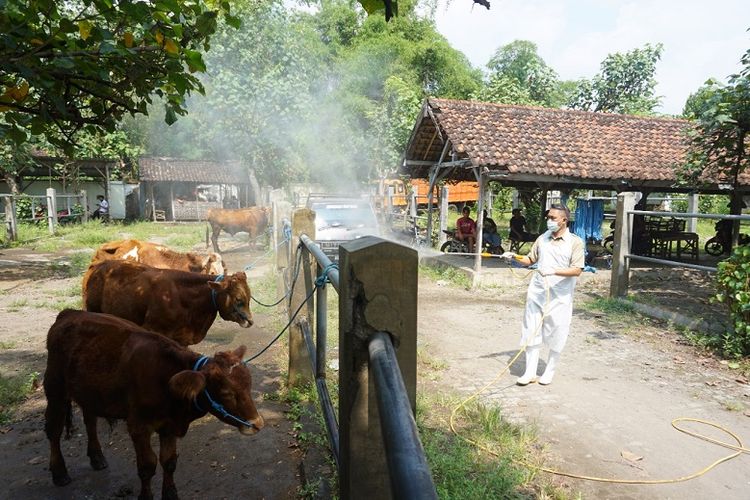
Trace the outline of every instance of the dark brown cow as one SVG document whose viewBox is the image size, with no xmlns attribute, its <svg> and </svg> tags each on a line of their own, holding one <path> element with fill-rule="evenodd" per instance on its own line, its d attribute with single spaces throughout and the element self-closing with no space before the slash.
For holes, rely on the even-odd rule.
<svg viewBox="0 0 750 500">
<path fill-rule="evenodd" d="M 217 275 L 227 273 L 222 257 L 216 253 L 210 252 L 205 256 L 190 252 L 186 253 L 177 252 L 163 245 L 132 239 L 107 242 L 99 247 L 92 260 L 92 264 L 111 259 L 118 259 L 135 261 L 153 267 L 165 269 L 171 269 Z"/>
<path fill-rule="evenodd" d="M 220 252 L 218 244 L 218 239 L 221 231 L 223 230 L 233 236 L 239 232 L 248 232 L 251 244 L 255 244 L 258 236 L 263 234 L 269 224 L 270 214 L 270 208 L 256 206 L 243 209 L 222 209 L 214 208 L 209 210 L 207 214 L 207 221 L 211 228 L 211 241 L 215 252 Z M 209 231 L 207 226 L 206 233 L 206 244 L 208 247 L 208 235 Z"/>
<path fill-rule="evenodd" d="M 233 321 L 246 328 L 252 325 L 252 314 L 249 307 L 251 296 L 245 273 L 240 272 L 227 276 L 216 276 L 166 269 L 158 269 L 126 260 L 107 260 L 90 266 L 83 278 L 83 305 L 87 311 L 108 313 L 132 321 L 148 330 L 160 333 L 175 340 L 182 345 L 193 345 L 203 340 L 216 317 L 217 311 L 224 320 Z"/>
<path fill-rule="evenodd" d="M 55 486 L 63 486 L 71 482 L 60 446 L 63 427 L 70 434 L 73 400 L 81 408 L 88 438 L 88 455 L 92 469 L 99 470 L 108 467 L 97 434 L 97 418 L 125 419 L 136 453 L 138 475 L 141 481 L 140 499 L 152 499 L 151 480 L 156 472 L 157 458 L 151 447 L 151 434 L 158 433 L 160 441 L 159 460 L 163 470 L 162 498 L 178 498 L 173 476 L 177 462 L 177 438 L 185 436 L 191 422 L 210 412 L 220 420 L 237 428 L 242 434 L 251 435 L 263 428 L 264 422 L 257 410 L 251 396 L 251 373 L 242 361 L 246 349 L 244 345 L 231 352 L 217 352 L 213 358 L 208 358 L 181 346 L 170 339 L 143 329 L 128 321 L 112 316 L 68 309 L 61 312 L 49 331 L 47 339 L 48 358 L 44 381 L 47 406 L 45 413 L 45 430 L 50 443 L 50 469 Z"/>
</svg>

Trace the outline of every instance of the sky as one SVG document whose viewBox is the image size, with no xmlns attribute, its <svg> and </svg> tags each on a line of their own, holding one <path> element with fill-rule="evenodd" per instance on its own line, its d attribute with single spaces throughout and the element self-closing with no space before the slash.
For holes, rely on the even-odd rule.
<svg viewBox="0 0 750 500">
<path fill-rule="evenodd" d="M 438 31 L 446 37 L 452 46 L 464 53 L 474 66 L 483 68 L 497 48 L 518 39 L 529 40 L 537 44 L 540 56 L 565 80 L 594 77 L 607 54 L 628 51 L 646 44 L 662 43 L 664 47 L 661 59 L 657 64 L 656 94 L 663 97 L 658 112 L 680 114 L 688 96 L 696 90 L 711 76 L 725 83 L 727 76 L 740 70 L 740 58 L 750 47 L 750 0 L 491 0 L 491 10 L 467 0 L 440 0 L 435 16 Z"/>
</svg>

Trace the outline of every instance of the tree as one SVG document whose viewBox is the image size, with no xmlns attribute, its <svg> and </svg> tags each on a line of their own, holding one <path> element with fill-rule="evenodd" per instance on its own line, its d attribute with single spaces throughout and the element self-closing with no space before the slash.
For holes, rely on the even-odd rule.
<svg viewBox="0 0 750 500">
<path fill-rule="evenodd" d="M 694 184 L 706 178 L 716 179 L 732 185 L 732 213 L 740 213 L 740 199 L 735 193 L 739 175 L 750 166 L 750 161 L 747 141 L 750 136 L 750 49 L 741 58 L 743 69 L 738 73 L 730 76 L 726 86 L 716 83 L 705 86 L 699 94 L 701 100 L 696 99 L 692 102 L 701 104 L 693 106 L 699 114 L 695 128 L 690 131 L 687 161 L 678 172 L 683 181 Z"/>
<path fill-rule="evenodd" d="M 710 102 L 716 90 L 720 85 L 719 81 L 713 78 L 709 78 L 698 90 L 687 98 L 682 114 L 685 119 L 696 120 L 710 107 Z"/>
<path fill-rule="evenodd" d="M 537 46 L 532 42 L 525 40 L 516 40 L 497 49 L 487 65 L 490 72 L 489 88 L 483 93 L 490 99 L 481 99 L 496 102 L 522 104 L 535 104 L 547 106 L 556 106 L 563 103 L 556 101 L 556 90 L 559 85 L 558 76 L 537 53 Z M 514 97 L 520 100 L 516 102 L 510 102 Z"/>
<path fill-rule="evenodd" d="M 202 52 L 209 49 L 209 41 L 217 26 L 217 20 L 223 17 L 230 25 L 239 26 L 239 19 L 230 15 L 229 1 L 193 0 L 166 0 L 155 2 L 131 0 L 73 0 L 62 2 L 55 0 L 4 0 L 0 20 L 0 111 L 0 140 L 22 145 L 31 135 L 43 136 L 52 143 L 71 151 L 78 131 L 114 131 L 117 123 L 125 115 L 145 114 L 153 93 L 164 98 L 166 122 L 171 123 L 186 112 L 184 98 L 194 91 L 203 93 L 203 87 L 194 73 L 205 71 Z"/>
<path fill-rule="evenodd" d="M 578 82 L 576 91 L 568 103 L 569 108 L 600 112 L 631 114 L 652 114 L 660 99 L 654 95 L 656 82 L 654 78 L 656 64 L 660 58 L 663 48 L 662 44 L 653 45 L 647 44 L 642 48 L 633 50 L 624 54 L 618 53 L 608 55 L 602 63 L 600 73 L 590 80 L 583 79 Z"/>
</svg>

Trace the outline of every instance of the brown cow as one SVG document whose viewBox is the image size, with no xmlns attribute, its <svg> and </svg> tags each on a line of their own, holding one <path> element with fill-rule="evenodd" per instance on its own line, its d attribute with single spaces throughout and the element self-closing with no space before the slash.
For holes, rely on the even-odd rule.
<svg viewBox="0 0 750 500">
<path fill-rule="evenodd" d="M 270 217 L 271 208 L 255 206 L 243 209 L 222 209 L 214 208 L 209 210 L 207 214 L 207 221 L 211 228 L 211 241 L 215 252 L 220 252 L 218 244 L 218 239 L 221 232 L 223 230 L 233 236 L 239 232 L 245 232 L 249 233 L 250 243 L 256 245 L 255 239 L 262 235 L 268 226 Z M 208 240 L 209 230 L 207 226 L 206 233 L 206 244 L 208 247 Z"/>
<path fill-rule="evenodd" d="M 88 456 L 93 470 L 101 470 L 108 466 L 97 435 L 97 418 L 125 419 L 136 453 L 138 475 L 141 481 L 140 499 L 152 499 L 151 480 L 156 472 L 157 458 L 151 447 L 151 434 L 158 433 L 160 441 L 159 460 L 163 470 L 162 498 L 178 498 L 173 476 L 177 462 L 177 438 L 186 436 L 190 423 L 209 412 L 224 423 L 237 427 L 242 434 L 251 435 L 263 428 L 264 422 L 257 410 L 251 396 L 251 373 L 242 360 L 246 350 L 244 345 L 231 352 L 217 352 L 213 358 L 208 358 L 181 346 L 170 339 L 143 329 L 128 321 L 109 315 L 67 309 L 60 313 L 47 334 L 48 360 L 43 383 L 48 405 L 45 411 L 45 431 L 50 443 L 50 469 L 55 486 L 63 486 L 71 482 L 60 446 L 60 440 L 64 426 L 70 436 L 73 400 L 81 408 L 88 438 Z"/>
<path fill-rule="evenodd" d="M 129 239 L 108 242 L 100 246 L 92 260 L 92 264 L 112 259 L 132 260 L 153 267 L 165 269 L 172 269 L 209 274 L 226 274 L 226 269 L 222 257 L 216 253 L 210 252 L 205 256 L 190 252 L 186 253 L 177 252 L 165 246 L 149 242 Z"/>
<path fill-rule="evenodd" d="M 249 307 L 251 296 L 245 273 L 240 272 L 227 276 L 216 276 L 166 269 L 158 269 L 126 260 L 106 260 L 89 267 L 83 278 L 83 299 L 84 309 L 93 312 L 109 313 L 131 321 L 149 330 L 165 335 L 184 345 L 196 344 L 203 340 L 216 317 L 217 311 L 224 320 L 233 321 L 246 328 L 252 325 L 252 314 Z"/>
</svg>

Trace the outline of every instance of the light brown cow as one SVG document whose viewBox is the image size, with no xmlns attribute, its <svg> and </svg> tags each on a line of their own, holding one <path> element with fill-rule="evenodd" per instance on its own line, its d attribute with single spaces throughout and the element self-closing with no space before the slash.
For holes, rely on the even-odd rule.
<svg viewBox="0 0 750 500">
<path fill-rule="evenodd" d="M 172 269 L 218 275 L 227 273 L 222 257 L 216 253 L 210 252 L 205 256 L 190 252 L 184 253 L 177 252 L 163 245 L 132 239 L 107 242 L 99 247 L 92 260 L 92 264 L 111 259 L 118 259 L 135 261 L 153 267 L 165 269 Z"/>
<path fill-rule="evenodd" d="M 233 321 L 246 328 L 252 325 L 252 314 L 249 307 L 251 294 L 245 273 L 240 272 L 224 277 L 166 269 L 159 269 L 124 260 L 106 260 L 89 267 L 83 278 L 83 302 L 85 310 L 112 314 L 131 321 L 149 330 L 162 334 L 175 340 L 182 345 L 193 345 L 203 340 L 216 317 L 217 312 L 224 320 Z"/>
<path fill-rule="evenodd" d="M 211 241 L 215 252 L 220 252 L 218 244 L 218 239 L 221 232 L 223 230 L 233 236 L 240 231 L 249 233 L 250 243 L 257 245 L 256 239 L 263 234 L 269 224 L 271 209 L 267 207 L 262 207 L 256 206 L 242 209 L 222 209 L 214 208 L 209 210 L 207 214 L 207 221 L 211 228 Z M 206 244 L 208 247 L 209 230 L 207 226 L 206 233 Z"/>
<path fill-rule="evenodd" d="M 242 361 L 246 348 L 241 346 L 232 352 L 219 352 L 211 359 L 196 353 L 163 336 L 147 331 L 128 321 L 113 316 L 67 309 L 61 312 L 49 331 L 47 339 L 48 360 L 44 380 L 47 407 L 45 413 L 45 431 L 50 443 L 50 469 L 55 486 L 63 486 L 71 482 L 60 445 L 60 438 L 65 427 L 69 437 L 72 419 L 71 405 L 74 400 L 81 409 L 87 432 L 89 461 L 93 469 L 100 470 L 108 466 L 97 435 L 97 418 L 102 417 L 108 420 L 124 419 L 136 453 L 138 475 L 141 481 L 140 499 L 152 499 L 151 480 L 157 469 L 157 457 L 151 446 L 151 435 L 157 432 L 160 442 L 159 458 L 163 471 L 162 498 L 178 498 L 173 476 L 177 463 L 177 438 L 186 436 L 190 423 L 209 412 L 224 423 L 234 426 L 244 435 L 254 434 L 263 428 L 264 422 L 251 397 L 251 373 Z"/>
</svg>

